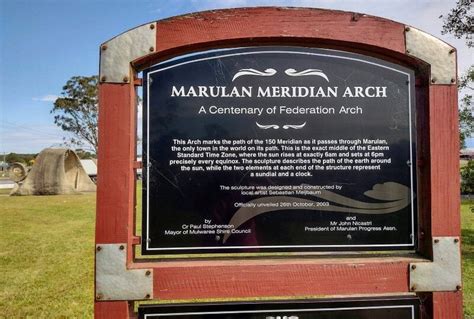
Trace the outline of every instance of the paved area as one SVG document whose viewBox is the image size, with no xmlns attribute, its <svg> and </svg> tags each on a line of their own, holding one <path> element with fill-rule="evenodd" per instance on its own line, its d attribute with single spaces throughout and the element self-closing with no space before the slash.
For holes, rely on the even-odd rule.
<svg viewBox="0 0 474 319">
<path fill-rule="evenodd" d="M 13 188 L 14 186 L 14 182 L 12 180 L 6 179 L 0 179 L 0 189 Z"/>
</svg>

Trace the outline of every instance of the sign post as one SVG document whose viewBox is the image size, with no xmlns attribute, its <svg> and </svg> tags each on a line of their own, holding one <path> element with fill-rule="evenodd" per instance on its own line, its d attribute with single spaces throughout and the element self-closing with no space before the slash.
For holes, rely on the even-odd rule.
<svg viewBox="0 0 474 319">
<path fill-rule="evenodd" d="M 408 303 L 414 309 L 407 318 L 462 318 L 462 304 L 459 243 L 459 200 L 456 65 L 454 48 L 419 30 L 389 20 L 353 13 L 318 9 L 254 8 L 205 12 L 154 22 L 128 31 L 101 45 L 98 193 L 96 237 L 96 292 L 95 313 L 98 318 L 132 318 L 136 300 L 195 300 L 314 299 L 310 305 L 287 301 L 277 304 L 182 305 L 174 308 L 146 306 L 138 312 L 145 318 L 180 313 L 180 309 L 207 315 L 221 310 L 236 318 L 273 318 L 272 313 L 303 318 L 308 309 L 335 314 L 336 309 L 354 309 L 365 303 L 375 311 Z M 143 162 L 136 160 L 137 118 L 137 88 L 143 85 Z M 143 167 L 143 210 L 135 212 L 136 169 Z M 142 233 L 136 233 L 136 215 L 141 215 Z M 136 255 L 136 245 L 147 259 Z M 381 296 L 389 298 L 380 305 Z"/>
</svg>

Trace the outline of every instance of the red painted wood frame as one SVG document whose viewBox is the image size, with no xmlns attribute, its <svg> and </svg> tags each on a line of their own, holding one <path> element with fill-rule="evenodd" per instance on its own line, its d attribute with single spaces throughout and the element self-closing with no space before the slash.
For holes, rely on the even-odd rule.
<svg viewBox="0 0 474 319">
<path fill-rule="evenodd" d="M 419 256 L 431 258 L 431 239 L 436 236 L 460 236 L 460 222 L 457 93 L 456 83 L 438 84 L 430 75 L 430 65 L 411 56 L 407 50 L 405 25 L 381 18 L 354 13 L 328 10 L 287 8 L 243 8 L 197 13 L 158 21 L 150 28 L 156 28 L 156 42 L 150 53 L 131 62 L 130 79 L 135 79 L 137 73 L 146 67 L 171 57 L 204 49 L 278 44 L 330 48 L 361 53 L 408 66 L 416 70 L 417 82 L 416 90 L 417 108 L 419 203 Z M 303 257 L 247 259 L 243 258 L 148 262 L 134 259 L 134 246 L 139 242 L 135 236 L 135 215 L 136 123 L 136 80 L 123 83 L 100 82 L 99 145 L 96 244 L 127 244 L 127 269 L 153 268 L 153 299 L 166 300 L 181 300 L 201 298 L 252 298 L 375 295 L 409 293 L 409 264 L 418 257 L 403 256 L 326 258 L 321 256 Z M 460 291 L 426 293 L 421 295 L 425 301 L 423 318 L 462 318 L 462 295 Z M 127 318 L 133 316 L 131 301 L 105 301 L 95 300 L 95 314 L 97 318 Z"/>
</svg>

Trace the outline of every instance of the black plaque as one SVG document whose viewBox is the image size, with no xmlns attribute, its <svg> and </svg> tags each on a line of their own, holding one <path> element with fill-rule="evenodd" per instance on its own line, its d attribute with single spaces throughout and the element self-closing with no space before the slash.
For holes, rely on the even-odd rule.
<svg viewBox="0 0 474 319">
<path fill-rule="evenodd" d="M 416 210 L 415 133 L 414 72 L 402 66 L 364 55 L 331 50 L 294 47 L 275 47 L 271 46 L 205 52 L 164 62 L 144 71 L 144 110 L 143 254 L 340 250 L 382 250 L 415 248 Z"/>
<path fill-rule="evenodd" d="M 196 319 L 203 318 L 248 319 L 419 319 L 419 300 L 415 298 L 403 298 L 401 299 L 345 300 L 340 300 L 312 302 L 304 301 L 281 302 L 218 304 L 184 305 L 144 305 L 139 307 L 139 319 L 164 318 L 183 318 Z"/>
</svg>

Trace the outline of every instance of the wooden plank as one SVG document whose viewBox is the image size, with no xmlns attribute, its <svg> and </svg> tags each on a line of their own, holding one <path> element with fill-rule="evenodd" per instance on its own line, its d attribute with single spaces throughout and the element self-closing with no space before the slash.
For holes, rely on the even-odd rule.
<svg viewBox="0 0 474 319">
<path fill-rule="evenodd" d="M 463 317 L 462 300 L 462 294 L 459 290 L 458 292 L 432 292 L 433 315 L 432 319 L 460 319 Z"/>
<path fill-rule="evenodd" d="M 201 262 L 194 265 L 190 262 L 179 265 L 171 263 L 169 267 L 163 264 L 158 268 L 154 268 L 154 298 L 166 300 L 181 299 L 228 298 L 316 296 L 366 294 L 379 294 L 401 292 L 409 292 L 408 277 L 409 260 L 385 259 L 354 259 L 344 262 L 325 261 L 320 259 L 288 261 L 272 260 L 261 262 L 248 263 L 240 261 L 223 261 L 220 266 L 216 263 L 211 266 Z"/>
<path fill-rule="evenodd" d="M 134 185 L 133 162 L 135 158 L 135 134 L 136 127 L 134 102 L 135 98 L 133 84 L 116 84 L 102 83 L 99 88 L 99 140 L 97 196 L 96 243 L 126 243 L 130 236 L 128 232 L 133 209 L 134 195 Z"/>
<path fill-rule="evenodd" d="M 424 78 L 417 78 L 417 82 L 415 91 L 416 97 L 416 105 L 417 129 L 416 133 L 417 137 L 417 193 L 418 215 L 418 252 L 426 257 L 432 258 L 431 213 L 431 193 L 430 170 L 430 140 L 429 117 L 429 77 Z"/>
<path fill-rule="evenodd" d="M 229 43 L 237 41 L 242 44 L 254 42 L 260 44 L 275 37 L 279 37 L 281 42 L 306 42 L 313 45 L 321 46 L 325 43 L 336 43 L 347 42 L 356 47 L 367 46 L 379 47 L 405 54 L 404 25 L 383 18 L 340 11 L 304 8 L 270 8 L 244 8 L 224 10 L 200 12 L 158 21 L 157 26 L 157 51 L 163 51 L 184 46 L 192 47 L 199 46 L 203 43 L 218 43 L 222 41 Z"/>
<path fill-rule="evenodd" d="M 429 92 L 430 114 L 430 147 L 431 154 L 430 158 L 431 176 L 431 214 L 432 236 L 460 236 L 460 186 L 459 163 L 459 142 L 457 96 L 457 89 L 456 85 L 432 85 Z"/>
<path fill-rule="evenodd" d="M 132 317 L 129 314 L 129 306 L 127 301 L 111 301 L 107 302 L 95 302 L 94 307 L 94 318 L 99 319 L 128 319 Z"/>
</svg>

